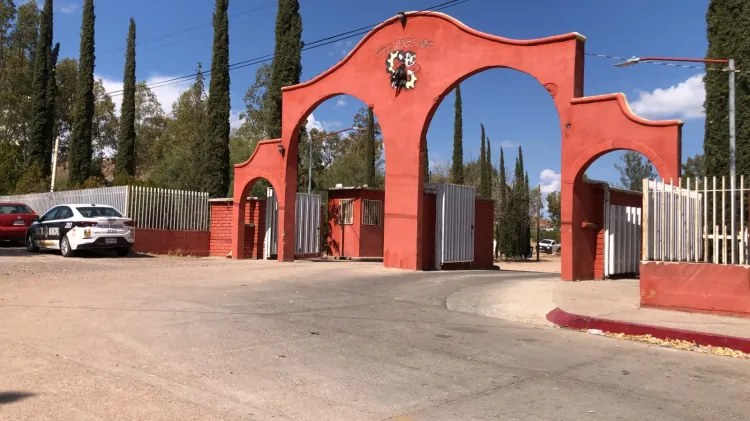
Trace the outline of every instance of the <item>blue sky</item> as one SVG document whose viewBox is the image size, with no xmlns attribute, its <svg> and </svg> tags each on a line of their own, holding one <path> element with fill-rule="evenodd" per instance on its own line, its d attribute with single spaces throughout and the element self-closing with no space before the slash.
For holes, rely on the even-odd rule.
<svg viewBox="0 0 750 421">
<path fill-rule="evenodd" d="M 529 39 L 576 31 L 587 37 L 586 51 L 623 57 L 646 56 L 703 57 L 706 51 L 705 16 L 708 0 L 632 0 L 625 2 L 586 0 L 567 2 L 556 0 L 503 1 L 497 0 L 473 0 L 444 11 L 478 30 L 510 38 Z M 138 27 L 137 78 L 151 82 L 192 73 L 200 60 L 207 69 L 210 65 L 212 35 L 211 24 L 213 0 L 130 0 L 126 1 L 98 0 L 96 4 L 96 76 L 105 80 L 108 90 L 116 90 L 121 84 L 128 20 L 132 15 Z M 479 156 L 479 124 L 483 122 L 493 143 L 493 160 L 499 159 L 499 146 L 506 145 L 506 162 L 513 162 L 518 144 L 523 147 L 525 160 L 532 184 L 541 183 L 546 191 L 559 187 L 560 133 L 558 118 L 550 96 L 531 76 L 505 69 L 494 69 L 476 75 L 462 83 L 464 111 L 464 147 L 466 159 Z M 643 64 L 622 69 L 612 67 L 617 61 L 587 56 L 584 94 L 591 95 L 624 91 L 636 112 L 647 118 L 679 118 L 683 120 L 683 159 L 702 151 L 703 126 L 702 103 L 704 96 L 700 69 L 686 69 Z M 300 0 L 304 27 L 303 38 L 308 42 L 384 20 L 401 10 L 420 10 L 441 2 L 437 0 L 381 0 L 368 2 L 343 0 Z M 246 60 L 273 52 L 276 0 L 230 0 L 230 62 Z M 61 57 L 77 57 L 78 51 L 82 0 L 55 0 L 55 39 L 61 43 Z M 453 115 L 453 95 L 441 105 L 430 127 L 428 138 L 431 163 L 436 165 L 447 162 L 451 155 Z M 313 112 L 314 124 L 331 129 L 347 127 L 354 113 L 365 104 L 354 98 L 338 97 L 323 103 Z M 308 80 L 336 63 L 358 42 L 359 38 L 303 52 L 303 80 Z M 237 113 L 243 110 L 243 95 L 253 80 L 256 66 L 232 71 L 232 107 Z M 597 160 L 587 172 L 591 178 L 617 182 L 618 175 L 613 166 L 619 155 L 611 154 Z M 189 83 L 155 89 L 166 111 Z"/>
</svg>

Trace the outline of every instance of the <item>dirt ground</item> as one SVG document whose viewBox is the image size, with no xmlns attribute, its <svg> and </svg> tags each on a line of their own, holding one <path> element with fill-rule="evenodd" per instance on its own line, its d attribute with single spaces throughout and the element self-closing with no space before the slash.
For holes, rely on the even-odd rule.
<svg viewBox="0 0 750 421">
<path fill-rule="evenodd" d="M 379 263 L 234 261 L 214 258 L 149 257 L 116 258 L 93 255 L 68 260 L 55 253 L 29 254 L 20 248 L 0 248 L 0 420 L 203 420 L 331 420 L 438 420 L 543 419 L 746 420 L 750 407 L 750 365 L 727 358 L 691 353 L 447 310 L 446 299 L 457 291 L 490 283 L 556 279 L 556 275 L 507 271 L 414 272 L 385 269 Z"/>
<path fill-rule="evenodd" d="M 495 264 L 499 266 L 501 270 L 548 273 L 561 273 L 561 257 L 554 254 L 548 254 L 540 253 L 538 262 L 536 259 L 536 254 L 534 254 L 533 259 L 525 261 L 496 261 Z"/>
</svg>

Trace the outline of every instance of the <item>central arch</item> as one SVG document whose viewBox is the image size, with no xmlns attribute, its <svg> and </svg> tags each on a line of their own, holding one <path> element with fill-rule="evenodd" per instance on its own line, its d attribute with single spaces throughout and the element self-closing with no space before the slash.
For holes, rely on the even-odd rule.
<svg viewBox="0 0 750 421">
<path fill-rule="evenodd" d="M 385 205 L 384 266 L 415 270 L 422 267 L 421 244 L 423 197 L 423 141 L 431 119 L 443 97 L 465 78 L 490 68 L 510 68 L 532 76 L 552 95 L 559 117 L 562 143 L 561 172 L 566 182 L 571 171 L 577 174 L 579 161 L 593 152 L 590 147 L 612 139 L 612 130 L 607 126 L 610 121 L 624 119 L 641 128 L 632 140 L 654 149 L 655 157 L 664 161 L 663 167 L 669 171 L 678 170 L 679 152 L 654 147 L 654 139 L 662 142 L 668 137 L 666 144 L 679 146 L 679 124 L 666 122 L 654 127 L 632 119 L 630 111 L 619 107 L 613 115 L 610 102 L 617 97 L 577 102 L 583 99 L 584 52 L 585 37 L 576 33 L 532 40 L 513 40 L 479 32 L 444 14 L 435 12 L 410 12 L 404 24 L 397 16 L 387 20 L 368 33 L 343 60 L 327 71 L 307 82 L 283 88 L 282 138 L 259 145 L 259 149 L 277 147 L 278 151 L 273 159 L 283 163 L 279 170 L 279 261 L 294 260 L 294 243 L 285 239 L 294 237 L 297 166 L 298 129 L 315 107 L 332 96 L 345 94 L 360 98 L 377 113 L 384 142 L 387 163 Z M 576 279 L 572 266 L 566 268 L 565 261 L 572 260 L 576 228 L 574 223 L 572 194 L 563 188 L 562 206 L 563 279 Z M 398 58 L 412 73 L 404 73 L 408 83 L 399 92 L 391 86 L 391 73 L 395 72 L 394 58 Z M 245 176 L 250 177 L 254 166 L 262 167 L 251 159 L 242 166 Z M 617 123 L 617 129 L 632 129 Z"/>
</svg>

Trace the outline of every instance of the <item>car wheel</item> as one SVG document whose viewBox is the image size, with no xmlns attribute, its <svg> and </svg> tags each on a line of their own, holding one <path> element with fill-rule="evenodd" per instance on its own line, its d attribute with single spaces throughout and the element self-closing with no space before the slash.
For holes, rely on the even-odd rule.
<svg viewBox="0 0 750 421">
<path fill-rule="evenodd" d="M 30 233 L 26 235 L 25 240 L 25 245 L 28 252 L 38 252 L 39 248 L 34 244 Z"/>
<path fill-rule="evenodd" d="M 115 249 L 116 255 L 119 257 L 123 257 L 127 256 L 130 252 L 131 251 L 129 247 L 121 247 Z"/>
<path fill-rule="evenodd" d="M 66 235 L 60 242 L 60 250 L 63 257 L 74 257 L 75 253 L 75 252 L 70 245 Z"/>
</svg>

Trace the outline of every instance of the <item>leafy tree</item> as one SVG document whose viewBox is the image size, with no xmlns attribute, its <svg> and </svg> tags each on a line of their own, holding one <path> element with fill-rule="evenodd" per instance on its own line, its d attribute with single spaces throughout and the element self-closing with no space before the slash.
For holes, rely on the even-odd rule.
<svg viewBox="0 0 750 421">
<path fill-rule="evenodd" d="M 56 133 L 60 140 L 58 155 L 58 167 L 62 167 L 66 166 L 68 159 L 69 143 L 72 127 L 74 114 L 73 107 L 76 89 L 77 69 L 77 60 L 69 58 L 58 61 L 55 72 L 57 87 L 57 92 L 55 104 L 56 124 Z"/>
<path fill-rule="evenodd" d="M 137 176 L 141 177 L 148 173 L 157 161 L 152 153 L 152 149 L 157 145 L 161 137 L 167 126 L 168 120 L 157 97 L 143 81 L 136 84 L 135 109 L 136 151 L 137 162 L 136 164 Z"/>
<path fill-rule="evenodd" d="M 195 81 L 191 88 L 182 93 L 173 106 L 172 117 L 168 123 L 166 129 L 152 150 L 156 160 L 150 179 L 154 184 L 169 188 L 189 190 L 201 190 L 203 183 L 201 175 L 196 169 L 196 164 L 201 158 L 201 145 L 206 137 L 207 122 L 206 97 L 202 70 L 199 62 Z"/>
<path fill-rule="evenodd" d="M 747 42 L 747 23 L 750 19 L 750 2 L 742 0 L 711 0 L 706 14 L 708 47 L 706 55 L 706 59 L 720 59 L 735 58 L 738 68 L 746 70 L 750 62 L 750 46 Z M 704 77 L 706 95 L 704 106 L 706 112 L 704 144 L 705 176 L 729 176 L 728 77 L 725 71 L 708 70 Z M 750 83 L 740 75 L 737 79 L 735 92 L 736 110 L 736 175 L 750 174 Z"/>
<path fill-rule="evenodd" d="M 614 164 L 620 175 L 620 182 L 623 188 L 635 191 L 642 191 L 642 187 L 643 179 L 649 179 L 657 177 L 652 165 L 641 155 L 637 152 L 633 151 L 626 151 L 621 157 L 622 165 Z"/>
<path fill-rule="evenodd" d="M 487 159 L 486 140 L 484 124 L 480 124 L 481 128 L 481 134 L 480 157 L 479 162 L 480 178 L 479 195 L 485 197 L 491 197 L 491 174 Z"/>
<path fill-rule="evenodd" d="M 267 121 L 266 134 L 269 138 L 281 138 L 282 98 L 281 88 L 299 83 L 302 71 L 301 56 L 301 51 L 304 45 L 301 39 L 302 31 L 302 21 L 299 11 L 299 0 L 279 0 L 276 19 L 274 59 L 272 65 L 271 80 L 268 92 L 268 108 L 269 116 Z"/>
<path fill-rule="evenodd" d="M 511 227 L 507 224 L 508 208 L 508 190 L 507 181 L 503 148 L 501 146 L 500 151 L 500 162 L 498 174 L 498 193 L 496 205 L 496 239 L 495 256 L 498 257 L 500 253 L 510 250 L 508 231 Z"/>
<path fill-rule="evenodd" d="M 95 60 L 94 51 L 94 24 L 95 18 L 93 0 L 84 0 L 79 57 L 78 75 L 76 85 L 76 94 L 74 106 L 74 115 L 70 146 L 69 175 L 70 183 L 74 185 L 83 184 L 89 176 L 93 151 L 92 143 L 93 131 L 94 103 L 94 64 Z"/>
<path fill-rule="evenodd" d="M 40 20 L 40 27 L 35 55 L 34 68 L 33 97 L 32 95 L 33 111 L 30 127 L 30 137 L 27 147 L 27 166 L 31 167 L 35 162 L 39 167 L 43 177 L 49 175 L 50 165 L 50 157 L 47 153 L 47 131 L 49 115 L 49 91 L 48 87 L 50 76 L 50 56 L 52 47 L 53 31 L 53 11 L 52 0 L 46 0 Z"/>
<path fill-rule="evenodd" d="M 491 144 L 488 136 L 486 147 L 486 172 L 487 196 L 485 197 L 492 198 L 493 196 L 493 180 L 495 177 L 495 170 L 492 163 L 491 152 Z"/>
<path fill-rule="evenodd" d="M 56 100 L 58 88 L 56 78 L 56 68 L 60 46 L 58 42 L 48 56 L 48 63 L 47 67 L 48 77 L 45 99 L 45 103 L 46 115 L 44 123 L 43 140 L 44 138 L 44 156 L 46 157 L 43 161 L 42 170 L 43 176 L 51 175 L 51 158 L 56 135 L 57 135 L 55 117 L 56 119 Z"/>
<path fill-rule="evenodd" d="M 126 45 L 126 52 L 125 67 L 123 81 L 123 90 L 119 130 L 118 137 L 118 150 L 116 168 L 116 172 L 118 176 L 127 176 L 134 177 L 136 174 L 136 107 L 136 53 L 135 49 L 136 33 L 136 26 L 134 21 L 131 17 Z"/>
<path fill-rule="evenodd" d="M 14 193 L 19 194 L 38 193 L 48 191 L 50 184 L 49 177 L 43 177 L 41 167 L 38 162 L 37 164 L 36 162 L 27 167 L 18 181 Z"/>
<path fill-rule="evenodd" d="M 229 0 L 216 0 L 213 20 L 214 34 L 210 84 L 207 109 L 209 129 L 207 134 L 208 138 L 204 148 L 204 158 L 202 163 L 204 167 L 205 187 L 211 197 L 226 196 L 230 181 L 229 171 L 230 157 L 230 122 L 230 95 L 228 19 L 227 12 Z"/>
<path fill-rule="evenodd" d="M 558 228 L 560 227 L 561 216 L 560 193 L 555 191 L 549 193 L 546 198 L 547 206 L 547 212 L 555 227 Z"/>
<path fill-rule="evenodd" d="M 0 195 L 8 195 L 14 192 L 17 183 L 23 172 L 23 167 L 22 152 L 19 145 L 8 142 L 0 141 L 0 168 L 3 168 L 0 172 Z"/>
<path fill-rule="evenodd" d="M 455 184 L 464 184 L 463 140 L 462 119 L 462 102 L 460 89 L 460 85 L 456 86 L 455 102 L 454 106 L 455 110 L 454 129 L 453 152 L 452 158 L 451 181 Z"/>
<path fill-rule="evenodd" d="M 702 178 L 706 175 L 705 168 L 705 163 L 704 156 L 700 154 L 696 154 L 694 157 L 690 158 L 683 164 L 681 169 L 683 177 L 694 178 Z"/>
<path fill-rule="evenodd" d="M 118 132 L 119 121 L 115 113 L 115 105 L 111 97 L 107 94 L 101 79 L 98 79 L 94 85 L 94 95 L 95 99 L 92 123 L 92 159 L 94 155 L 100 160 L 115 153 L 118 147 L 117 130 Z M 89 174 L 100 175 L 100 168 L 93 164 Z"/>
</svg>

